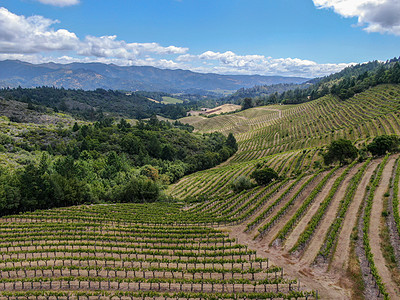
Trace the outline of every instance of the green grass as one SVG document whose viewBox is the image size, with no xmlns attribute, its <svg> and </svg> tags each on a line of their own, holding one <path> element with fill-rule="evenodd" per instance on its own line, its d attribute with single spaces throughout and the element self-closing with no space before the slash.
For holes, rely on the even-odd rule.
<svg viewBox="0 0 400 300">
<path fill-rule="evenodd" d="M 163 100 L 161 103 L 166 104 L 172 104 L 183 103 L 184 101 L 180 99 L 164 96 L 163 97 L 162 96 Z"/>
</svg>

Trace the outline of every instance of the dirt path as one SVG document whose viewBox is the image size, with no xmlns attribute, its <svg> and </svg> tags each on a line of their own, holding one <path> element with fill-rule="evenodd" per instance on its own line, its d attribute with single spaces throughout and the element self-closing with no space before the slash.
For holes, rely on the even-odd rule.
<svg viewBox="0 0 400 300">
<path fill-rule="evenodd" d="M 350 242 L 351 234 L 357 218 L 357 214 L 360 206 L 364 197 L 365 189 L 368 184 L 373 173 L 377 166 L 382 160 L 375 160 L 368 166 L 364 175 L 357 189 L 353 200 L 349 207 L 344 221 L 342 227 L 339 237 L 335 253 L 333 257 L 331 267 L 334 272 L 338 271 L 347 270 L 350 247 Z"/>
<path fill-rule="evenodd" d="M 243 245 L 247 245 L 249 249 L 256 250 L 258 257 L 269 258 L 271 264 L 278 266 L 283 266 L 284 273 L 291 278 L 297 278 L 300 282 L 301 286 L 317 291 L 319 295 L 320 299 L 325 299 L 329 300 L 336 299 L 351 299 L 350 292 L 347 290 L 339 286 L 340 277 L 338 274 L 330 273 L 316 269 L 312 269 L 303 265 L 298 264 L 298 262 L 294 261 L 289 257 L 285 257 L 280 250 L 272 248 L 268 249 L 268 244 L 264 241 L 254 241 L 251 236 L 243 232 L 245 225 L 226 228 L 231 238 L 236 238 L 238 242 Z"/>
<path fill-rule="evenodd" d="M 382 225 L 380 221 L 382 213 L 383 207 L 383 203 L 384 195 L 387 191 L 395 161 L 395 157 L 391 157 L 385 167 L 382 176 L 381 181 L 376 190 L 373 202 L 371 214 L 370 232 L 369 232 L 371 251 L 374 256 L 374 261 L 380 275 L 388 293 L 389 293 L 391 299 L 400 299 L 400 289 L 393 281 L 389 270 L 386 265 L 381 248 L 381 244 L 380 233 L 382 229 Z"/>
<path fill-rule="evenodd" d="M 344 197 L 346 193 L 346 190 L 350 182 L 353 177 L 357 172 L 361 164 L 359 164 L 351 169 L 345 178 L 342 182 L 333 199 L 332 200 L 329 208 L 316 230 L 314 235 L 306 249 L 301 259 L 306 265 L 310 265 L 316 257 L 324 241 L 325 236 L 329 228 L 333 221 L 336 217 L 337 212 L 340 202 Z"/>
<path fill-rule="evenodd" d="M 308 211 L 303 217 L 286 240 L 284 248 L 287 251 L 293 247 L 297 241 L 300 235 L 304 230 L 308 223 L 316 212 L 320 206 L 320 204 L 325 198 L 328 194 L 335 180 L 340 176 L 344 169 L 339 169 L 327 182 L 320 193 L 317 196 L 314 202 L 311 206 Z"/>
</svg>

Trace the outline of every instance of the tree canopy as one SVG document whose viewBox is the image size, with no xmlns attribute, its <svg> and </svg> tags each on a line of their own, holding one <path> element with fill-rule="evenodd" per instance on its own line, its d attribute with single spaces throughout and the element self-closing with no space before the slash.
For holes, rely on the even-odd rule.
<svg viewBox="0 0 400 300">
<path fill-rule="evenodd" d="M 274 180 L 278 179 L 279 177 L 278 173 L 274 170 L 274 169 L 266 167 L 268 168 L 259 169 L 255 170 L 251 175 L 250 177 L 254 179 L 259 185 L 264 185 L 268 184 Z"/>
<path fill-rule="evenodd" d="M 334 141 L 328 146 L 328 150 L 325 154 L 324 156 L 324 160 L 325 164 L 329 165 L 330 164 L 338 161 L 342 164 L 345 164 L 346 162 L 354 160 L 358 155 L 358 150 L 353 144 L 351 141 L 343 139 L 339 139 L 339 140 Z"/>
<path fill-rule="evenodd" d="M 367 146 L 368 151 L 370 151 L 372 155 L 378 156 L 386 154 L 388 152 L 392 152 L 398 150 L 399 145 L 400 141 L 398 136 L 394 135 L 382 135 L 374 138 L 372 142 Z"/>
</svg>

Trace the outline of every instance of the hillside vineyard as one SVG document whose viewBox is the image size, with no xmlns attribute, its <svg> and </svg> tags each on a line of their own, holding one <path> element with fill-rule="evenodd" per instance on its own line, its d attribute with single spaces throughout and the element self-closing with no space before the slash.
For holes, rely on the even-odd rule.
<svg viewBox="0 0 400 300">
<path fill-rule="evenodd" d="M 225 162 L 213 168 L 188 175 L 169 187 L 167 192 L 180 201 L 172 203 L 85 205 L 24 213 L 0 218 L 0 299 L 215 299 L 400 299 L 400 221 L 399 212 L 400 162 L 398 153 L 356 160 L 346 165 L 321 167 L 322 154 L 331 142 L 343 138 L 353 141 L 359 149 L 381 135 L 400 135 L 400 85 L 378 85 L 345 101 L 331 95 L 299 105 L 275 105 L 252 108 L 237 113 L 212 117 L 190 116 L 179 120 L 183 123 L 189 123 L 200 133 L 220 132 L 226 135 L 233 132 L 238 143 L 238 151 Z M 259 166 L 273 168 L 281 178 L 265 185 L 233 192 L 232 183 L 241 176 L 248 177 Z"/>
</svg>

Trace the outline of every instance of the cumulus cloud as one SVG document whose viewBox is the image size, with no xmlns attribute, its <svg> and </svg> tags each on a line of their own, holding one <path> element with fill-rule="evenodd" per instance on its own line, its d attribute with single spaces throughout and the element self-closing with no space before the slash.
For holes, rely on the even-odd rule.
<svg viewBox="0 0 400 300">
<path fill-rule="evenodd" d="M 295 58 L 274 58 L 261 55 L 239 55 L 231 51 L 222 52 L 206 51 L 200 54 L 189 53 L 189 49 L 185 47 L 172 46 L 163 46 L 157 43 L 131 43 L 118 39 L 116 35 L 96 37 L 90 35 L 80 39 L 76 34 L 65 29 L 54 29 L 60 21 L 48 19 L 42 16 L 35 16 L 27 17 L 14 14 L 6 9 L 0 7 L 0 59 L 17 59 L 34 63 L 54 62 L 59 63 L 84 62 L 96 62 L 126 66 L 134 65 L 173 69 L 185 69 L 199 72 L 227 74 L 248 74 L 298 76 L 310 77 L 323 76 L 343 69 L 348 64 L 319 64 L 312 61 Z"/>
<path fill-rule="evenodd" d="M 337 13 L 345 17 L 358 17 L 358 25 L 363 26 L 366 31 L 371 32 L 387 33 L 396 35 L 400 35 L 400 0 L 312 0 L 317 8 L 332 8 Z"/>
<path fill-rule="evenodd" d="M 40 16 L 32 16 L 27 18 L 23 16 L 19 16 L 12 13 L 6 9 L 0 7 L 0 52 L 5 53 L 35 53 L 43 51 L 68 50 L 75 49 L 79 40 L 75 34 L 64 29 L 55 30 L 50 27 L 59 21 L 55 20 L 51 20 Z"/>
<path fill-rule="evenodd" d="M 262 55 L 238 55 L 231 51 L 221 52 L 207 51 L 197 56 L 191 55 L 182 55 L 176 60 L 186 62 L 193 61 L 191 62 L 200 61 L 207 62 L 206 66 L 197 67 L 196 70 L 203 72 L 211 69 L 213 72 L 229 74 L 251 74 L 274 75 L 299 76 L 314 77 L 327 75 L 341 70 L 350 64 L 321 64 L 308 60 L 304 60 L 296 58 L 278 58 L 266 57 Z"/>
<path fill-rule="evenodd" d="M 48 4 L 50 5 L 62 7 L 75 5 L 78 4 L 79 4 L 79 0 L 36 0 L 39 2 L 44 4 Z"/>
<path fill-rule="evenodd" d="M 135 59 L 138 57 L 147 53 L 154 53 L 159 55 L 182 54 L 187 52 L 189 48 L 185 48 L 173 46 L 163 47 L 156 43 L 127 43 L 121 40 L 117 40 L 115 35 L 113 36 L 103 36 L 101 37 L 87 36 L 82 44 L 82 48 L 78 52 L 78 54 L 83 55 L 101 57 L 112 57 L 128 59 Z"/>
</svg>

